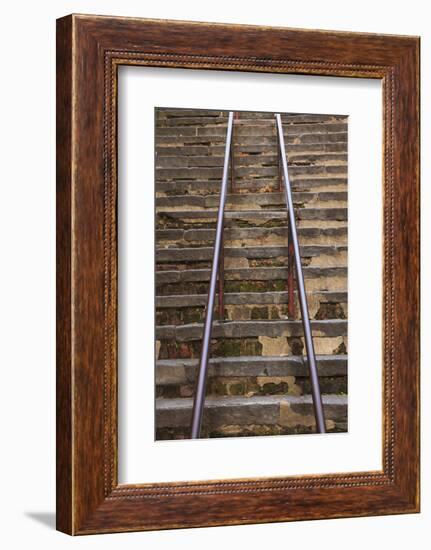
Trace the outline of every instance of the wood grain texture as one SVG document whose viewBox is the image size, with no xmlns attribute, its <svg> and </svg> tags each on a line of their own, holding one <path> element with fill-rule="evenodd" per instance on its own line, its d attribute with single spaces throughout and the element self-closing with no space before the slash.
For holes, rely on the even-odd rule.
<svg viewBox="0 0 431 550">
<path fill-rule="evenodd" d="M 419 38 L 276 28 L 72 15 L 58 20 L 57 95 L 57 274 L 57 529 L 73 534 L 265 522 L 415 512 L 419 509 L 419 109 Z M 149 66 L 377 78 L 383 81 L 384 123 L 384 195 L 383 412 L 382 471 L 288 477 L 135 485 L 118 485 L 117 470 L 117 250 L 116 221 L 117 175 L 117 67 L 126 64 Z"/>
<path fill-rule="evenodd" d="M 72 379 L 72 350 L 71 346 L 72 332 L 72 301 L 71 272 L 72 252 L 71 248 L 72 218 L 71 188 L 72 154 L 71 108 L 72 102 L 72 42 L 71 27 L 67 20 L 58 20 L 57 35 L 57 86 L 56 90 L 57 108 L 57 122 L 56 143 L 57 151 L 56 174 L 57 183 L 56 202 L 57 217 L 56 246 L 57 269 L 56 294 L 56 340 L 57 344 L 56 411 L 56 435 L 58 444 L 56 450 L 57 475 L 56 480 L 56 520 L 58 530 L 72 532 L 72 471 L 73 467 L 72 454 Z"/>
</svg>

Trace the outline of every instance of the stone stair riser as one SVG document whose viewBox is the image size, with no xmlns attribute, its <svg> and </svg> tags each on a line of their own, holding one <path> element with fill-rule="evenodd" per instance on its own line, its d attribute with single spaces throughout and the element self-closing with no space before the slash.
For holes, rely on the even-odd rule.
<svg viewBox="0 0 431 550">
<path fill-rule="evenodd" d="M 225 146 L 219 142 L 218 144 L 210 145 L 196 144 L 198 145 L 170 144 L 157 143 L 156 150 L 158 159 L 165 157 L 179 156 L 183 157 L 198 156 L 224 157 L 225 150 Z M 346 141 L 338 142 L 299 144 L 290 143 L 286 145 L 286 151 L 289 161 L 302 157 L 313 159 L 328 155 L 347 155 L 346 148 Z M 241 145 L 234 144 L 234 155 L 239 157 L 250 155 L 268 155 L 272 156 L 277 151 L 276 146 L 277 146 L 275 138 L 272 144 L 261 144 L 257 139 L 255 144 Z"/>
<path fill-rule="evenodd" d="M 206 393 L 207 396 L 244 396 L 249 397 L 267 395 L 307 395 L 311 393 L 311 385 L 309 376 L 300 377 L 286 376 L 271 377 L 266 375 L 261 377 L 217 377 L 209 376 L 207 380 Z M 156 384 L 156 397 L 169 398 L 183 398 L 193 397 L 195 393 L 195 383 L 175 385 L 168 385 Z M 347 393 L 347 376 L 338 376 L 336 377 L 320 377 L 320 389 L 322 394 L 343 395 Z"/>
<path fill-rule="evenodd" d="M 297 433 L 312 433 L 316 430 L 311 400 L 293 396 L 285 398 L 274 396 L 252 398 L 232 398 L 230 405 L 226 400 L 208 399 L 204 412 L 203 424 L 204 428 L 203 436 L 211 435 L 215 437 L 218 433 L 223 436 L 286 434 Z M 170 400 L 158 399 L 156 406 L 156 424 L 161 435 L 163 429 L 174 430 L 184 430 L 184 436 L 189 437 L 192 399 L 171 399 L 177 408 L 163 405 Z M 344 397 L 330 396 L 330 403 L 324 401 L 324 406 L 328 431 L 346 431 L 347 415 Z"/>
<path fill-rule="evenodd" d="M 287 245 L 288 231 L 287 226 L 268 228 L 257 227 L 247 228 L 229 227 L 224 230 L 224 236 L 225 246 L 232 247 L 267 245 Z M 168 229 L 156 231 L 156 240 L 159 247 L 210 247 L 214 245 L 215 229 Z M 312 245 L 347 245 L 347 225 L 342 225 L 337 227 L 322 228 L 310 227 L 298 227 L 298 238 L 301 246 Z"/>
<path fill-rule="evenodd" d="M 228 193 L 226 203 L 226 210 L 233 210 L 237 208 L 246 206 L 248 210 L 273 207 L 286 208 L 285 197 L 284 193 L 280 192 L 274 192 L 263 194 L 249 194 L 245 195 Z M 218 209 L 220 198 L 219 194 L 197 195 L 179 195 L 161 196 L 156 198 L 156 207 L 162 207 L 177 208 L 184 207 L 204 209 Z M 343 191 L 329 193 L 321 192 L 312 193 L 302 192 L 294 192 L 293 197 L 294 205 L 313 205 L 318 202 L 324 204 L 330 202 L 347 203 L 347 192 Z"/>
<path fill-rule="evenodd" d="M 209 146 L 224 145 L 226 137 L 226 129 L 219 128 L 220 133 L 216 135 L 214 133 L 203 135 L 201 134 L 197 135 L 193 132 L 188 132 L 186 128 L 184 132 L 173 135 L 170 131 L 165 135 L 159 135 L 157 138 L 158 147 L 163 146 L 177 147 L 181 145 L 199 145 Z M 326 132 L 316 133 L 301 133 L 285 135 L 286 151 L 290 145 L 300 145 L 302 146 L 310 144 L 317 145 L 323 144 L 324 145 L 338 143 L 347 143 L 348 134 L 344 131 L 330 133 Z M 239 138 L 235 135 L 235 145 L 239 148 L 246 146 L 259 144 L 260 146 L 270 145 L 276 151 L 276 139 L 275 135 L 268 132 L 266 136 L 252 135 L 244 135 Z"/>
<path fill-rule="evenodd" d="M 224 298 L 225 305 L 246 305 L 250 303 L 254 303 L 258 305 L 275 305 L 288 303 L 288 294 L 286 290 L 279 292 L 257 293 L 225 293 Z M 174 307 L 179 308 L 199 306 L 205 306 L 207 301 L 207 294 L 198 294 L 194 295 L 156 296 L 156 308 L 170 308 Z M 332 303 L 336 302 L 343 303 L 347 302 L 347 291 L 333 292 L 324 291 L 322 292 L 308 293 L 308 299 L 317 303 Z"/>
<path fill-rule="evenodd" d="M 180 228 L 184 229 L 215 228 L 217 221 L 217 210 L 195 211 L 185 211 L 181 210 L 173 211 L 160 211 L 159 209 L 156 220 L 156 229 L 173 229 Z M 263 210 L 254 212 L 246 211 L 241 211 L 237 212 L 225 211 L 224 227 L 285 227 L 287 224 L 286 213 L 282 211 L 276 211 Z M 297 219 L 299 223 L 302 220 L 345 222 L 347 221 L 347 208 L 304 208 L 297 210 Z"/>
<path fill-rule="evenodd" d="M 249 258 L 242 256 L 230 256 L 224 259 L 224 268 L 258 268 L 283 267 L 288 265 L 288 257 L 287 256 L 276 256 Z M 347 252 L 338 251 L 340 252 L 328 255 L 305 256 L 302 262 L 303 268 L 308 267 L 345 267 L 347 263 Z M 192 260 L 183 262 L 179 261 L 175 263 L 159 262 L 156 265 L 157 272 L 166 271 L 171 271 L 175 269 L 182 271 L 189 269 L 210 269 L 212 264 L 211 258 L 207 260 Z"/>
<path fill-rule="evenodd" d="M 215 109 L 162 109 L 157 112 L 159 125 L 173 126 L 177 125 L 181 127 L 180 120 L 194 120 L 193 125 L 199 124 L 200 119 L 206 117 L 212 120 L 222 120 L 227 121 L 228 111 L 224 111 Z M 281 118 L 284 124 L 301 124 L 313 122 L 317 124 L 328 122 L 347 122 L 347 116 L 338 114 L 286 113 L 281 113 Z M 261 112 L 238 111 L 237 119 L 235 120 L 235 124 L 252 122 L 256 124 L 263 123 L 274 120 L 274 113 L 261 111 Z"/>
<path fill-rule="evenodd" d="M 277 320 L 288 319 L 288 310 L 286 304 L 272 305 L 264 305 L 249 303 L 246 305 L 225 305 L 224 310 L 224 320 L 229 320 L 233 321 L 242 320 Z M 156 325 L 176 325 L 194 323 L 200 323 L 204 321 L 206 308 L 203 304 L 202 306 L 183 308 L 174 307 L 170 308 L 158 308 L 156 312 Z M 308 298 L 309 315 L 311 319 L 319 320 L 342 319 L 347 319 L 347 303 L 337 302 L 324 302 L 318 301 Z M 300 318 L 298 298 L 295 298 L 296 319 Z M 218 321 L 219 317 L 218 304 L 215 305 L 213 319 Z"/>
<path fill-rule="evenodd" d="M 182 179 L 196 179 L 201 180 L 212 179 L 221 180 L 222 176 L 222 167 L 210 168 L 206 167 L 202 168 L 193 167 L 187 168 L 157 168 L 157 180 L 158 182 Z M 311 176 L 322 177 L 341 174 L 346 175 L 346 165 L 313 165 L 311 166 L 289 166 L 289 175 L 293 177 L 302 175 Z M 278 164 L 271 166 L 235 166 L 235 179 L 244 178 L 250 179 L 255 178 L 261 178 L 278 177 Z"/>
<path fill-rule="evenodd" d="M 156 130 L 156 138 L 170 137 L 177 138 L 193 136 L 215 139 L 222 137 L 225 140 L 227 131 L 227 124 L 208 124 L 196 126 L 189 125 L 183 126 L 159 126 Z M 301 137 L 310 134 L 316 137 L 320 135 L 325 136 L 333 134 L 345 133 L 347 129 L 345 122 L 328 122 L 319 124 L 309 123 L 284 125 L 284 135 L 286 140 L 290 139 L 295 136 Z M 269 137 L 276 138 L 276 127 L 275 120 L 272 122 L 265 122 L 258 124 L 235 123 L 233 130 L 233 136 L 234 142 L 238 144 L 245 137 L 254 137 L 259 139 Z"/>
<path fill-rule="evenodd" d="M 266 376 L 273 377 L 293 376 L 303 378 L 308 376 L 308 364 L 305 356 L 277 356 L 209 357 L 208 377 L 262 377 Z M 195 382 L 199 363 L 199 359 L 159 359 L 156 364 L 156 383 L 165 386 L 183 384 L 191 384 Z M 347 375 L 347 355 L 325 356 L 316 355 L 316 359 L 319 376 L 324 377 L 342 377 Z"/>
<path fill-rule="evenodd" d="M 214 338 L 211 342 L 211 352 L 212 356 L 231 357 L 239 357 L 243 355 L 270 356 L 278 353 L 281 357 L 291 355 L 303 355 L 305 352 L 304 337 L 296 335 L 294 336 L 284 336 L 270 337 L 266 336 L 233 338 Z M 157 359 L 199 358 L 201 351 L 201 340 L 187 341 L 180 341 L 171 338 L 164 340 L 156 340 Z M 319 354 L 343 354 L 347 352 L 347 335 L 325 337 L 325 336 L 314 337 L 315 352 Z"/>
<path fill-rule="evenodd" d="M 173 168 L 222 168 L 224 164 L 224 154 L 220 155 L 189 156 L 181 155 L 157 155 L 156 169 Z M 347 155 L 342 153 L 329 153 L 325 155 L 292 155 L 289 159 L 289 168 L 297 166 L 327 166 L 336 165 L 343 166 L 347 172 Z M 234 154 L 234 175 L 239 168 L 250 167 L 256 167 L 279 166 L 279 158 L 274 149 L 271 154 L 268 147 L 267 154 Z"/>
<path fill-rule="evenodd" d="M 158 182 L 156 194 L 157 197 L 177 195 L 201 195 L 216 194 L 220 192 L 220 179 L 209 180 L 205 179 L 200 180 L 180 179 L 175 179 L 171 181 Z M 299 176 L 291 180 L 292 192 L 322 192 L 345 191 L 347 180 L 345 176 L 341 175 L 336 177 L 321 177 Z M 235 179 L 234 190 L 235 194 L 266 193 L 279 193 L 279 183 L 278 178 L 274 177 L 270 178 L 266 177 L 260 178 L 259 177 L 252 179 Z"/>
<path fill-rule="evenodd" d="M 287 283 L 285 278 L 280 279 L 264 280 L 229 281 L 225 281 L 224 288 L 225 292 L 229 293 L 238 292 L 274 292 L 285 291 Z M 178 283 L 166 283 L 156 287 L 156 291 L 158 295 L 162 296 L 190 294 L 204 294 L 208 292 L 208 283 L 202 282 L 180 282 Z M 339 277 L 330 276 L 326 277 L 318 277 L 314 279 L 306 280 L 306 284 L 307 292 L 316 291 L 344 291 L 347 285 L 347 277 L 343 276 Z"/>
</svg>

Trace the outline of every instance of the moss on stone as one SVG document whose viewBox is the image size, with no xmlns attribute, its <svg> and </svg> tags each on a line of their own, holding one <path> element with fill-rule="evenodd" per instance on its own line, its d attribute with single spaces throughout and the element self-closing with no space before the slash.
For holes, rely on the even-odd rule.
<svg viewBox="0 0 431 550">
<path fill-rule="evenodd" d="M 268 319 L 268 308 L 266 307 L 253 307 L 251 313 L 251 319 L 257 320 L 260 319 Z"/>
<path fill-rule="evenodd" d="M 237 382 L 239 383 L 234 383 L 229 385 L 228 387 L 228 391 L 230 395 L 244 395 L 246 392 L 246 387 L 245 383 L 241 383 Z"/>
<path fill-rule="evenodd" d="M 263 395 L 268 395 L 287 394 L 289 389 L 288 384 L 284 382 L 277 383 L 271 382 L 263 384 L 260 388 L 260 389 L 259 393 Z"/>
<path fill-rule="evenodd" d="M 345 319 L 347 318 L 343 308 L 341 304 L 336 302 L 322 302 L 314 318 L 318 320 L 331 319 Z"/>
<path fill-rule="evenodd" d="M 272 320 L 277 320 L 281 319 L 280 312 L 280 306 L 272 306 L 270 309 L 270 310 L 269 318 Z"/>
<path fill-rule="evenodd" d="M 304 346 L 302 339 L 299 337 L 289 337 L 287 338 L 289 346 L 293 355 L 301 355 L 303 354 Z"/>
<path fill-rule="evenodd" d="M 343 342 L 334 350 L 334 355 L 343 355 L 347 354 L 346 344 Z"/>
</svg>

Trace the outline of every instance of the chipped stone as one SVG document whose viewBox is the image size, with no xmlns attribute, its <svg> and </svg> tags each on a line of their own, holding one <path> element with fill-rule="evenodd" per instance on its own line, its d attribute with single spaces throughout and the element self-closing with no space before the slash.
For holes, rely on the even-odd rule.
<svg viewBox="0 0 431 550">
<path fill-rule="evenodd" d="M 285 401 L 281 401 L 279 411 L 279 418 L 278 423 L 282 426 L 291 427 L 291 428 L 295 427 L 299 425 L 301 426 L 310 427 L 315 426 L 315 420 L 314 415 L 304 415 L 293 411 L 291 407 L 289 402 Z"/>
<path fill-rule="evenodd" d="M 287 356 L 290 350 L 287 339 L 285 336 L 275 337 L 259 336 L 258 340 L 262 345 L 262 356 Z"/>
<path fill-rule="evenodd" d="M 249 268 L 249 260 L 245 257 L 238 257 L 226 256 L 225 254 L 224 263 L 225 269 L 244 268 Z"/>
<path fill-rule="evenodd" d="M 302 392 L 300 387 L 296 383 L 296 378 L 293 376 L 273 377 L 269 376 L 260 376 L 256 378 L 257 385 L 261 388 L 265 390 L 265 386 L 268 385 L 281 386 L 282 384 L 286 384 L 288 388 L 288 395 L 301 395 Z"/>
</svg>

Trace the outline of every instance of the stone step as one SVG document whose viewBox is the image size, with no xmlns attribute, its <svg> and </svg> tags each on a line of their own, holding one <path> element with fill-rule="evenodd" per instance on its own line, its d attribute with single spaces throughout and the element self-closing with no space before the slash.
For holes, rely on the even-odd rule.
<svg viewBox="0 0 431 550">
<path fill-rule="evenodd" d="M 224 111 L 192 110 L 188 109 L 180 110 L 164 109 L 158 111 L 157 116 L 158 126 L 181 126 L 222 122 L 227 125 L 228 111 Z M 346 122 L 348 118 L 344 115 L 320 114 L 308 114 L 282 113 L 281 116 L 283 124 L 297 124 L 312 123 L 317 124 L 331 122 Z M 268 122 L 274 123 L 275 118 L 274 113 L 252 112 L 238 112 L 238 118 L 234 120 L 235 125 L 240 124 L 268 124 Z"/>
<path fill-rule="evenodd" d="M 191 229 L 195 227 L 202 228 L 207 228 L 216 227 L 218 211 L 216 209 L 208 210 L 173 210 L 162 207 L 157 207 L 156 227 L 161 229 L 164 228 L 178 228 Z M 287 221 L 287 210 L 278 210 L 260 209 L 258 210 L 241 210 L 235 211 L 229 210 L 225 210 L 224 217 L 224 226 L 227 227 L 237 226 L 242 227 L 278 227 L 286 225 Z M 338 221 L 342 222 L 347 221 L 347 217 L 348 213 L 347 208 L 297 208 L 295 211 L 296 219 L 301 220 Z"/>
<path fill-rule="evenodd" d="M 286 304 L 268 305 L 262 305 L 251 302 L 245 305 L 225 305 L 223 319 L 227 321 L 268 320 L 279 320 L 292 318 L 288 315 L 288 309 Z M 192 306 L 180 308 L 175 307 L 159 309 L 156 310 L 156 322 L 158 326 L 171 325 L 177 326 L 190 323 L 203 323 L 205 318 L 205 305 L 199 306 Z M 348 314 L 347 303 L 339 302 L 314 302 L 310 300 L 308 302 L 310 320 L 346 319 Z M 300 311 L 298 299 L 295 297 L 295 319 L 300 319 Z M 213 320 L 219 320 L 218 301 L 214 308 Z"/>
<path fill-rule="evenodd" d="M 227 119 L 224 125 L 221 121 L 217 124 L 210 120 L 199 125 L 187 125 L 183 126 L 173 125 L 169 126 L 157 125 L 156 130 L 156 138 L 161 137 L 194 136 L 217 137 L 221 136 L 226 138 L 227 128 Z M 347 123 L 338 121 L 327 121 L 320 123 L 308 123 L 283 125 L 284 137 L 301 136 L 305 134 L 313 133 L 326 135 L 336 133 L 343 133 L 347 131 Z M 233 131 L 234 139 L 241 140 L 243 136 L 266 137 L 276 136 L 276 125 L 275 118 L 271 121 L 259 124 L 251 120 L 248 122 L 243 121 L 235 122 Z"/>
<path fill-rule="evenodd" d="M 212 359 L 209 365 L 206 388 L 206 395 L 243 395 L 249 397 L 255 395 L 306 395 L 312 392 L 308 368 L 306 359 L 300 356 L 280 357 L 266 357 L 244 356 L 242 357 L 216 358 Z M 193 397 L 199 364 L 199 359 L 172 359 L 158 361 L 156 367 L 156 396 L 168 398 L 181 397 Z M 336 356 L 320 356 L 316 358 L 318 368 L 320 387 L 322 394 L 347 394 L 347 355 L 338 355 Z"/>
<path fill-rule="evenodd" d="M 231 321 L 260 320 L 274 320 L 289 319 L 287 304 L 287 292 L 240 292 L 238 293 L 227 293 L 224 297 L 224 315 L 223 319 Z M 205 318 L 207 294 L 198 295 L 182 295 L 156 296 L 156 325 L 178 325 L 192 323 L 202 323 Z M 346 319 L 348 314 L 347 299 L 347 292 L 329 292 L 312 292 L 307 294 L 308 307 L 310 319 L 322 320 L 327 319 Z M 294 296 L 296 314 L 294 319 L 300 319 L 300 311 L 297 293 L 295 289 Z M 218 299 L 214 307 L 213 319 L 219 319 Z"/>
<path fill-rule="evenodd" d="M 224 298 L 225 304 L 230 305 L 245 305 L 249 304 L 264 305 L 270 305 L 287 304 L 288 300 L 288 295 L 287 291 L 282 291 L 278 292 L 255 292 L 225 293 Z M 207 294 L 197 294 L 194 295 L 156 296 L 156 308 L 183 308 L 205 306 L 207 301 Z M 308 294 L 308 299 L 316 300 L 327 303 L 347 303 L 347 291 L 326 291 L 320 292 L 316 291 Z"/>
<path fill-rule="evenodd" d="M 285 376 L 302 377 L 309 377 L 307 359 L 302 356 L 273 357 L 249 356 L 240 357 L 213 357 L 209 359 L 208 377 L 281 377 Z M 195 382 L 199 364 L 199 358 L 194 359 L 173 359 L 157 360 L 156 365 L 156 385 L 170 385 L 185 384 Z M 316 357 L 319 377 L 347 376 L 347 355 L 321 355 Z"/>
<path fill-rule="evenodd" d="M 302 355 L 304 351 L 304 343 L 302 322 L 298 320 L 255 320 L 251 321 L 214 321 L 212 331 L 211 356 L 235 357 L 244 355 L 265 356 L 273 356 Z M 202 343 L 203 323 L 193 323 L 179 326 L 172 325 L 156 326 L 156 345 L 157 359 L 196 358 L 200 356 Z M 345 354 L 347 347 L 347 320 L 327 320 L 311 321 L 314 345 L 316 353 L 320 355 Z"/>
<path fill-rule="evenodd" d="M 189 129 L 182 133 L 174 134 L 168 132 L 164 135 L 158 135 L 156 139 L 157 147 L 165 145 L 176 146 L 181 144 L 194 145 L 211 145 L 224 144 L 226 140 L 226 129 L 220 128 L 220 133 L 214 134 L 201 134 L 196 135 L 196 131 Z M 287 146 L 293 144 L 297 145 L 312 144 L 344 143 L 345 147 L 348 139 L 348 132 L 344 131 L 330 133 L 326 132 L 317 133 L 315 132 L 308 133 L 288 134 L 285 131 L 285 142 Z M 254 145 L 258 143 L 261 145 L 276 145 L 276 133 L 272 135 L 263 136 L 255 135 L 246 135 L 239 137 L 235 135 L 234 139 L 235 144 L 240 147 L 246 145 Z"/>
<path fill-rule="evenodd" d="M 212 338 L 215 339 L 219 338 L 258 337 L 266 336 L 271 338 L 284 337 L 298 337 L 302 336 L 303 332 L 302 322 L 297 320 L 277 320 L 265 321 L 257 320 L 255 321 L 231 321 L 223 322 L 215 321 L 212 330 Z M 159 340 L 174 339 L 179 342 L 184 342 L 198 340 L 202 339 L 203 323 L 190 323 L 192 324 L 178 326 L 172 325 L 156 326 L 156 338 Z M 311 321 L 311 327 L 314 338 L 323 337 L 328 337 L 347 336 L 347 320 L 331 320 Z"/>
<path fill-rule="evenodd" d="M 315 422 L 311 396 L 281 396 L 276 396 L 230 397 L 208 397 L 205 401 L 201 437 L 215 437 L 315 433 Z M 193 402 L 193 398 L 182 398 L 170 399 L 158 398 L 156 402 L 156 439 L 176 439 L 189 438 L 190 427 Z M 338 395 L 327 395 L 322 397 L 328 432 L 342 432 L 347 431 L 347 397 Z"/>
<path fill-rule="evenodd" d="M 228 116 L 229 111 L 220 109 L 204 109 L 182 108 L 157 108 L 157 116 L 163 119 L 193 116 L 193 117 L 206 116 Z M 327 119 L 347 120 L 347 115 L 335 114 L 291 113 L 287 112 L 280 115 L 284 121 L 286 117 L 295 121 L 297 117 L 299 122 L 306 120 L 310 117 L 312 121 L 319 120 L 329 120 Z M 274 112 L 266 111 L 237 111 L 238 120 L 242 120 L 244 118 L 252 118 L 253 120 L 270 119 L 274 119 Z"/>
<path fill-rule="evenodd" d="M 326 157 L 328 154 L 328 159 L 333 155 L 346 154 L 346 142 L 328 142 L 330 143 L 304 144 L 298 144 L 292 143 L 286 145 L 286 152 L 289 161 L 304 158 L 310 160 L 318 160 L 321 156 Z M 156 143 L 157 158 L 162 158 L 165 156 L 179 156 L 183 157 L 192 156 L 212 156 L 224 158 L 225 152 L 225 146 L 222 144 L 210 145 L 193 145 Z M 275 138 L 272 143 L 263 144 L 257 140 L 255 144 L 239 145 L 234 144 L 234 158 L 243 155 L 274 155 L 277 151 L 277 143 Z"/>
<path fill-rule="evenodd" d="M 286 279 L 288 274 L 287 266 L 281 267 L 255 268 L 229 268 L 224 271 L 225 281 L 264 281 L 271 280 Z M 210 269 L 189 269 L 191 270 L 176 271 L 178 270 L 156 272 L 156 278 L 157 284 L 163 285 L 163 284 L 179 282 L 194 282 L 198 281 L 209 282 L 210 274 Z M 304 279 L 310 279 L 324 277 L 342 277 L 347 275 L 347 267 L 314 267 L 303 267 Z"/>
<path fill-rule="evenodd" d="M 212 260 L 213 254 L 213 247 L 191 248 L 156 248 L 156 263 L 185 263 Z M 223 247 L 225 259 L 236 258 L 240 258 L 249 260 L 262 258 L 267 259 L 286 258 L 288 254 L 288 246 L 259 246 L 257 247 Z M 308 258 L 326 256 L 334 256 L 342 252 L 347 252 L 347 245 L 318 245 L 314 246 L 310 245 L 300 246 L 301 258 Z"/>
<path fill-rule="evenodd" d="M 228 194 L 225 207 L 226 211 L 237 208 L 251 210 L 278 206 L 286 209 L 285 196 L 283 192 L 271 192 L 270 193 Z M 219 194 L 207 195 L 187 195 L 180 195 L 160 196 L 156 198 L 156 207 L 166 210 L 218 209 L 220 198 Z M 293 192 L 293 200 L 295 206 L 302 205 L 305 207 L 320 205 L 334 204 L 338 207 L 347 207 L 347 191 L 333 191 L 331 192 Z"/>
<path fill-rule="evenodd" d="M 280 227 L 227 227 L 224 231 L 225 246 L 230 246 L 283 245 L 287 244 L 288 230 L 286 226 Z M 190 247 L 195 246 L 214 246 L 215 229 L 157 229 L 156 234 L 156 241 L 159 247 L 168 246 Z M 335 227 L 299 227 L 297 232 L 300 245 L 332 245 L 347 244 L 347 225 L 342 224 Z"/>
<path fill-rule="evenodd" d="M 211 167 L 222 168 L 224 164 L 224 155 L 185 156 L 181 154 L 179 149 L 177 154 L 172 156 L 162 155 L 157 156 L 156 168 L 192 168 Z M 300 166 L 320 166 L 337 165 L 344 166 L 347 170 L 347 154 L 340 153 L 338 154 L 302 155 L 288 156 L 288 163 L 289 167 Z M 272 151 L 272 154 L 259 155 L 253 154 L 238 154 L 242 152 L 239 150 L 237 154 L 236 150 L 233 157 L 234 161 L 235 173 L 239 167 L 254 166 L 258 167 L 273 166 L 278 166 L 279 160 L 276 149 Z"/>
<path fill-rule="evenodd" d="M 179 168 L 175 167 L 171 168 L 157 168 L 156 173 L 157 182 L 190 179 L 196 180 L 215 179 L 221 180 L 223 171 L 221 167 L 193 167 Z M 294 165 L 289 167 L 289 176 L 294 177 L 300 175 L 322 177 L 347 174 L 347 165 L 327 165 L 323 164 L 321 165 L 299 166 Z M 270 166 L 264 166 L 260 165 L 254 166 L 235 166 L 235 178 L 251 178 L 278 177 L 278 165 L 274 164 Z"/>
<path fill-rule="evenodd" d="M 347 269 L 341 267 L 337 268 L 323 268 L 326 270 L 323 275 L 318 275 L 317 271 L 310 273 L 305 270 L 316 270 L 322 268 L 304 268 L 304 272 L 307 294 L 316 291 L 320 292 L 325 291 L 345 291 L 347 288 Z M 281 273 L 279 278 L 258 278 L 259 276 L 248 279 L 242 279 L 225 280 L 224 287 L 225 292 L 229 293 L 244 292 L 253 292 L 251 293 L 282 291 L 286 290 L 287 280 Z M 188 281 L 181 277 L 176 282 L 166 283 L 157 283 L 156 291 L 159 296 L 167 296 L 191 294 L 204 294 L 208 292 L 208 281 Z M 252 268 L 252 271 L 269 268 Z M 339 275 L 335 275 L 334 270 L 339 270 Z"/>
<path fill-rule="evenodd" d="M 228 116 L 228 112 L 218 111 L 211 113 L 196 113 L 196 116 L 191 116 L 186 114 L 177 116 L 171 116 L 168 110 L 167 116 L 163 113 L 158 114 L 157 121 L 158 128 L 181 127 L 192 126 L 197 127 L 211 125 L 209 126 L 221 124 L 227 127 Z"/>
<path fill-rule="evenodd" d="M 224 269 L 245 268 L 284 267 L 288 265 L 288 246 L 266 246 L 244 247 L 224 247 Z M 156 249 L 156 271 L 170 271 L 174 270 L 181 271 L 191 269 L 210 269 L 212 264 L 213 247 L 172 248 L 160 247 Z M 305 245 L 300 247 L 302 267 L 345 267 L 347 263 L 347 245 Z"/>
<path fill-rule="evenodd" d="M 157 189 L 156 196 L 181 195 L 201 195 L 216 194 L 220 192 L 221 178 L 213 180 L 203 180 L 177 179 L 170 181 L 158 181 L 156 188 Z M 292 191 L 306 192 L 329 191 L 347 191 L 347 179 L 345 176 L 329 177 L 321 177 L 299 176 L 295 178 L 291 178 Z M 278 178 L 274 176 L 273 178 L 235 179 L 235 193 L 262 193 L 279 192 L 279 187 Z"/>
</svg>

